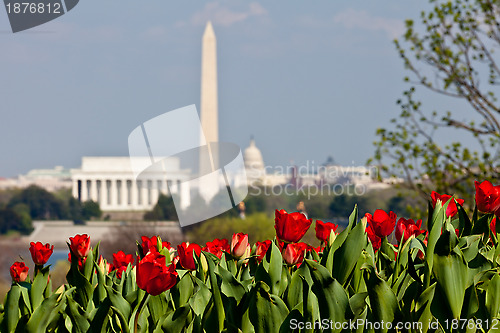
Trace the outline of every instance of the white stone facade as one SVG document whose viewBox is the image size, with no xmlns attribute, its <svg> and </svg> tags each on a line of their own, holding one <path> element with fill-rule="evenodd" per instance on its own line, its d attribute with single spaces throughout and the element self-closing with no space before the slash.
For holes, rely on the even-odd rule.
<svg viewBox="0 0 500 333">
<path fill-rule="evenodd" d="M 98 202 L 102 211 L 144 211 L 152 209 L 157 202 L 160 193 L 167 195 L 179 195 L 183 209 L 190 205 L 190 189 L 183 183 L 190 178 L 190 170 L 181 170 L 177 158 L 164 158 L 163 170 L 146 170 L 136 179 L 132 170 L 129 157 L 83 157 L 81 169 L 72 169 L 71 175 L 73 196 L 83 202 L 90 200 Z M 170 175 L 167 180 L 166 174 Z"/>
</svg>

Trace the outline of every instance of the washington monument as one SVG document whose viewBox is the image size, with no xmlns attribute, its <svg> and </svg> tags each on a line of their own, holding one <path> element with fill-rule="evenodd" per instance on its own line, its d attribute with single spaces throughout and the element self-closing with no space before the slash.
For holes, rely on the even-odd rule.
<svg viewBox="0 0 500 333">
<path fill-rule="evenodd" d="M 201 86 L 200 115 L 203 133 L 201 136 L 201 145 L 218 142 L 218 100 L 217 77 L 217 66 L 216 43 L 216 37 L 210 20 L 206 26 L 202 40 Z M 210 163 L 203 158 L 200 159 L 200 174 L 205 174 L 214 171 L 218 166 L 218 155 L 216 151 L 209 151 Z"/>
</svg>

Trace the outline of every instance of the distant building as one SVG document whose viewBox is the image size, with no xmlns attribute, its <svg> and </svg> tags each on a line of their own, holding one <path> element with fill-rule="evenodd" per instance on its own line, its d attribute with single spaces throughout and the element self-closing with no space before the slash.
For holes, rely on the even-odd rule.
<svg viewBox="0 0 500 333">
<path fill-rule="evenodd" d="M 21 175 L 11 178 L 0 178 L 0 189 L 17 188 L 25 188 L 32 185 L 38 186 L 52 192 L 58 190 L 71 188 L 72 184 L 71 179 L 71 174 L 69 169 L 66 169 L 61 166 L 57 166 L 52 169 L 35 169 L 30 171 L 25 175 Z"/>
<path fill-rule="evenodd" d="M 253 138 L 251 138 L 249 146 L 244 151 L 244 156 L 246 172 L 249 186 L 262 186 L 266 187 L 281 186 L 285 185 L 298 188 L 305 187 L 316 187 L 342 185 L 343 186 L 352 186 L 366 190 L 387 188 L 401 180 L 396 180 L 380 182 L 376 181 L 376 169 L 365 166 L 343 166 L 335 164 L 333 158 L 329 157 L 325 164 L 318 166 L 300 166 L 292 165 L 284 167 L 266 167 L 261 152 L 257 147 Z"/>
<path fill-rule="evenodd" d="M 99 203 L 100 207 L 103 211 L 142 211 L 151 210 L 157 202 L 160 193 L 167 195 L 179 195 L 183 210 L 190 205 L 190 189 L 183 184 L 190 176 L 190 170 L 181 170 L 179 160 L 175 158 L 165 158 L 162 162 L 162 170 L 147 169 L 136 179 L 132 169 L 129 157 L 83 157 L 81 169 L 71 169 L 72 189 L 73 196 L 81 201 L 91 200 Z M 170 175 L 167 180 L 166 174 Z"/>
</svg>

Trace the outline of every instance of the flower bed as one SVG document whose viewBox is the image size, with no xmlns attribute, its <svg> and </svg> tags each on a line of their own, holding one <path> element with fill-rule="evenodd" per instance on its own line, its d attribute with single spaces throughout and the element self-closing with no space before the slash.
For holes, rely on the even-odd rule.
<svg viewBox="0 0 500 333">
<path fill-rule="evenodd" d="M 276 210 L 275 222 L 276 238 L 251 244 L 247 234 L 234 234 L 231 241 L 216 239 L 204 245 L 182 243 L 175 249 L 158 237 L 142 237 L 135 256 L 121 252 L 113 254 L 112 264 L 100 257 L 98 244 L 92 249 L 88 235 L 77 235 L 68 242 L 71 267 L 67 275 L 67 283 L 53 292 L 47 262 L 54 249 L 49 244 L 31 243 L 30 251 L 36 267 L 31 280 L 25 263 L 17 262 L 10 267 L 13 283 L 1 312 L 1 332 L 246 332 L 333 331 L 428 332 L 494 331 L 499 328 L 500 290 L 500 246 L 497 239 L 496 214 L 500 214 L 500 189 L 487 182 L 476 183 L 476 207 L 471 219 L 460 205 L 464 202 L 447 195 L 432 194 L 426 230 L 422 228 L 422 222 L 403 218 L 398 219 L 394 213 L 379 210 L 360 219 L 355 208 L 345 229 L 337 234 L 335 224 L 315 220 L 315 232 L 322 245 L 317 248 L 299 241 L 313 222 L 302 214 Z M 387 238 L 393 231 L 399 244 L 391 244 Z"/>
</svg>

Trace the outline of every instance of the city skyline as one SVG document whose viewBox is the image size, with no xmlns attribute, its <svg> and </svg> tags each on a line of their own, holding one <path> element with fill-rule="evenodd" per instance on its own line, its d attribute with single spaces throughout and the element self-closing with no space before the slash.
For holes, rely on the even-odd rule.
<svg viewBox="0 0 500 333">
<path fill-rule="evenodd" d="M 363 165 L 372 154 L 376 128 L 388 125 L 388 121 L 400 113 L 396 101 L 406 86 L 402 83 L 405 72 L 391 41 L 404 31 L 404 19 L 417 17 L 425 4 L 402 4 L 391 0 L 382 8 L 369 3 L 357 4 L 319 2 L 317 8 L 295 3 L 285 14 L 277 4 L 220 1 L 201 4 L 156 4 L 157 7 L 130 3 L 117 8 L 113 2 L 102 4 L 101 12 L 95 12 L 96 1 L 81 3 L 77 9 L 58 19 L 24 33 L 8 34 L 6 13 L 0 14 L 0 40 L 6 51 L 0 55 L 3 78 L 0 82 L 3 120 L 0 124 L 0 176 L 11 177 L 38 168 L 49 168 L 60 165 L 70 168 L 78 167 L 82 156 L 127 156 L 127 134 L 141 121 L 186 105 L 195 104 L 200 108 L 201 40 L 205 23 L 211 20 L 218 39 L 219 117 L 219 140 L 238 143 L 244 150 L 253 135 L 267 165 L 282 166 L 315 161 L 318 166 L 330 156 L 343 165 Z"/>
</svg>

